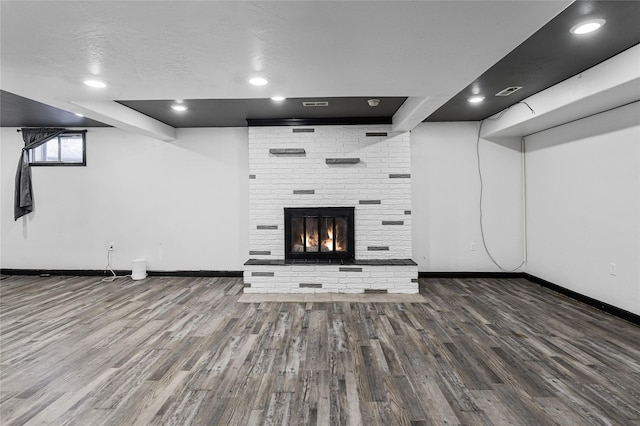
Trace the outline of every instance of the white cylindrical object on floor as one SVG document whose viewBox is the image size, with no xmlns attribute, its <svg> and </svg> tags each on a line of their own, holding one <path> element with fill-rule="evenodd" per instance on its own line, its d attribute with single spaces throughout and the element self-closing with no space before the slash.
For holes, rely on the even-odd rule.
<svg viewBox="0 0 640 426">
<path fill-rule="evenodd" d="M 132 271 L 131 278 L 134 280 L 141 280 L 147 278 L 146 267 L 146 259 L 142 258 L 132 260 Z"/>
</svg>

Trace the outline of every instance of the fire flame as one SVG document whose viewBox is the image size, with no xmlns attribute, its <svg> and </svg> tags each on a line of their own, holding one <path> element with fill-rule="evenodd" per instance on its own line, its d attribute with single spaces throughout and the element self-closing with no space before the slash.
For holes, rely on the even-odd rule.
<svg viewBox="0 0 640 426">
<path fill-rule="evenodd" d="M 310 233 L 307 230 L 306 235 L 300 235 L 301 244 L 305 244 L 306 239 L 306 248 L 317 248 L 319 239 L 317 231 L 314 231 Z M 321 245 L 329 251 L 333 251 L 334 238 L 334 234 L 332 229 L 327 229 L 327 238 L 322 240 Z M 336 251 L 343 251 L 344 249 L 340 243 L 339 238 L 336 242 Z"/>
<path fill-rule="evenodd" d="M 322 241 L 322 245 L 328 249 L 329 251 L 333 250 L 333 231 L 330 229 L 328 229 L 327 232 L 328 238 Z"/>
<path fill-rule="evenodd" d="M 317 231 L 311 234 L 310 235 L 308 231 L 306 234 L 306 247 L 309 248 L 313 246 L 317 247 L 318 236 Z"/>
</svg>

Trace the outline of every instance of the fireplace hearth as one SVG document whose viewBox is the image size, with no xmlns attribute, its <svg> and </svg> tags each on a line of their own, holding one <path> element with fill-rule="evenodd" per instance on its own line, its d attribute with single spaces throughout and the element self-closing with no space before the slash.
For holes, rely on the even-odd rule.
<svg viewBox="0 0 640 426">
<path fill-rule="evenodd" d="M 319 208 L 284 208 L 285 228 L 285 259 L 293 261 L 298 260 L 345 260 L 354 259 L 355 248 L 354 239 L 354 207 L 321 207 Z"/>
</svg>

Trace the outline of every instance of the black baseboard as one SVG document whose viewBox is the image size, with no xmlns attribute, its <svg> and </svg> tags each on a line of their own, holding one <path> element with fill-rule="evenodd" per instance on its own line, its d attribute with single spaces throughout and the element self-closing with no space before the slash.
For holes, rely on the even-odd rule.
<svg viewBox="0 0 640 426">
<path fill-rule="evenodd" d="M 193 277 L 243 277 L 243 271 L 224 271 L 202 270 L 195 271 L 185 270 L 179 271 L 147 271 L 149 276 L 170 276 Z"/>
<path fill-rule="evenodd" d="M 62 270 L 42 269 L 0 269 L 0 273 L 4 275 L 49 276 L 108 276 L 113 275 L 109 272 L 101 270 L 88 270 L 66 269 Z M 243 277 L 243 271 L 224 271 L 202 270 L 193 271 L 189 270 L 171 271 L 153 271 L 147 271 L 147 276 L 167 276 L 190 277 Z M 123 276 L 132 274 L 130 270 L 113 270 L 117 276 Z"/>
<path fill-rule="evenodd" d="M 511 279 L 514 278 L 525 278 L 525 274 L 521 272 L 419 272 L 418 275 L 419 278 L 499 278 Z"/>
<path fill-rule="evenodd" d="M 524 278 L 532 282 L 576 300 L 594 307 L 608 313 L 626 320 L 637 325 L 640 325 L 640 315 L 638 315 L 590 297 L 565 288 L 540 278 L 526 273 L 524 273 Z"/>
<path fill-rule="evenodd" d="M 558 285 L 524 272 L 418 272 L 419 278 L 478 278 L 507 279 L 522 278 L 581 302 L 618 317 L 637 325 L 640 325 L 640 315 L 635 314 L 625 310 L 568 289 Z"/>
</svg>

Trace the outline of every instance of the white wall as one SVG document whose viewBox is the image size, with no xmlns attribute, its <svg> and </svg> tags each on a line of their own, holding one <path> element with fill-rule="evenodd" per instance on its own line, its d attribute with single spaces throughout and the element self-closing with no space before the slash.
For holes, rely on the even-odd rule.
<svg viewBox="0 0 640 426">
<path fill-rule="evenodd" d="M 163 142 L 112 128 L 91 128 L 87 133 L 87 167 L 32 167 L 35 204 L 34 212 L 14 222 L 13 217 L 14 177 L 20 150 L 23 145 L 20 134 L 13 128 L 3 128 L 1 135 L 1 263 L 2 268 L 39 269 L 104 269 L 107 243 L 113 241 L 116 248 L 113 258 L 113 269 L 131 269 L 131 259 L 146 257 L 148 270 L 241 270 L 248 256 L 247 234 L 248 210 L 248 141 L 246 128 L 199 129 L 178 129 L 178 140 L 172 143 Z"/>
<path fill-rule="evenodd" d="M 14 128 L 3 128 L 0 134 L 1 212 L 0 264 L 2 268 L 65 269 L 104 269 L 107 242 L 115 241 L 114 269 L 130 269 L 131 258 L 147 257 L 149 270 L 242 270 L 248 255 L 248 129 L 179 129 L 176 143 L 161 142 L 115 129 L 91 128 L 87 135 L 87 167 L 33 167 L 36 212 L 13 222 L 13 190 L 15 170 L 22 142 Z M 640 106 L 636 103 L 527 137 L 528 263 L 525 272 L 640 315 L 640 123 Z M 482 248 L 479 226 L 479 184 L 476 160 L 477 123 L 422 123 L 411 134 L 412 227 L 413 257 L 421 271 L 498 271 Z M 497 261 L 509 270 L 519 265 L 522 259 L 522 208 L 519 139 L 499 144 L 482 140 L 480 147 L 485 189 L 484 211 L 487 243 Z M 617 275 L 609 275 L 609 263 L 616 263 Z M 470 243 L 475 242 L 478 250 L 470 250 Z"/>
<path fill-rule="evenodd" d="M 640 122 L 640 102 L 632 104 L 538 133 L 526 138 L 529 260 L 526 272 L 585 295 L 640 315 Z M 616 263 L 617 275 L 610 275 L 610 263 Z"/>
<path fill-rule="evenodd" d="M 419 271 L 458 272 L 501 271 L 490 260 L 483 247 L 479 223 L 479 205 L 480 187 L 477 163 L 476 145 L 479 122 L 452 122 L 448 123 L 423 123 L 414 129 L 411 137 L 412 177 L 413 258 L 419 265 Z M 522 191 L 520 139 L 512 139 L 501 144 L 480 140 L 481 167 L 484 184 L 483 210 L 486 242 L 493 257 L 503 268 L 511 270 L 519 266 L 523 258 L 522 215 Z M 470 250 L 473 242 L 477 250 Z"/>
</svg>

